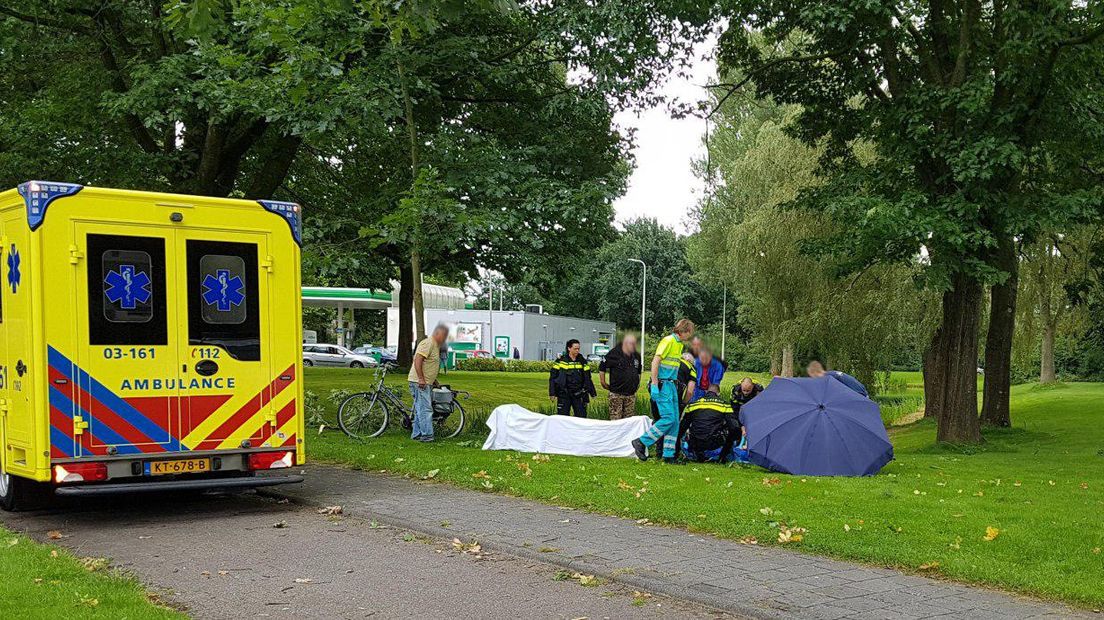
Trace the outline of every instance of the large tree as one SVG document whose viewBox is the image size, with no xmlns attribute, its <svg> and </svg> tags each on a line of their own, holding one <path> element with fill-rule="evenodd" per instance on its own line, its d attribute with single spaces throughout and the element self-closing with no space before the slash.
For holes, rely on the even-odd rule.
<svg viewBox="0 0 1104 620">
<path fill-rule="evenodd" d="M 1078 294 L 1085 289 L 1084 284 L 1092 275 L 1090 269 L 1091 249 L 1103 232 L 1097 227 L 1086 227 L 1067 234 L 1049 233 L 1023 248 L 1020 269 L 1020 303 L 1018 309 L 1016 343 L 1020 358 L 1031 359 L 1038 350 L 1038 379 L 1041 384 L 1057 381 L 1056 360 L 1056 344 L 1061 331 L 1071 332 L 1078 327 L 1088 308 L 1085 304 L 1077 304 Z"/>
<path fill-rule="evenodd" d="M 584 268 L 579 270 L 557 294 L 556 310 L 566 314 L 611 321 L 624 329 L 640 331 L 643 269 L 630 259 L 643 260 L 647 266 L 647 297 L 646 328 L 649 333 L 658 333 L 671 328 L 679 318 L 689 318 L 699 324 L 719 320 L 720 297 L 698 281 L 687 259 L 687 239 L 649 217 L 627 221 L 618 236 L 592 253 Z"/>
<path fill-rule="evenodd" d="M 937 439 L 950 442 L 980 442 L 976 383 L 979 313 L 985 283 L 1006 283 L 1011 269 L 1003 258 L 1014 237 L 1029 233 L 1052 217 L 1077 217 L 1099 203 L 1062 187 L 1040 187 L 1048 154 L 1055 148 L 1045 120 L 1059 117 L 1077 126 L 1100 125 L 1101 117 L 1082 105 L 1082 90 L 1099 91 L 1103 20 L 1099 4 L 1052 0 L 1047 2 L 932 0 L 911 3 L 858 1 L 735 0 L 716 7 L 730 25 L 721 38 L 721 61 L 744 77 L 718 86 L 722 100 L 739 96 L 754 82 L 756 95 L 803 107 L 793 131 L 808 142 L 823 145 L 826 183 L 808 196 L 843 225 L 835 247 L 856 271 L 878 262 L 909 262 L 925 256 L 924 283 L 942 293 L 942 319 L 924 357 L 926 408 L 938 421 Z M 869 161 L 855 156 L 854 147 L 868 143 L 875 154 Z"/>
<path fill-rule="evenodd" d="M 715 127 L 707 139 L 708 156 L 698 168 L 709 179 L 711 190 L 697 212 L 700 233 L 693 240 L 691 256 L 697 269 L 717 274 L 741 301 L 740 320 L 753 336 L 753 343 L 769 355 L 774 370 L 783 376 L 793 376 L 797 350 L 825 357 L 831 365 L 856 374 L 869 384 L 877 371 L 887 369 L 893 357 L 922 326 L 921 298 L 911 280 L 913 268 L 879 264 L 853 277 L 839 278 L 836 259 L 812 256 L 807 246 L 836 234 L 836 226 L 818 210 L 792 205 L 801 191 L 821 184 L 817 174 L 820 151 L 786 133 L 800 111 L 797 106 L 779 106 L 768 100 L 729 99 L 714 115 Z"/>
</svg>

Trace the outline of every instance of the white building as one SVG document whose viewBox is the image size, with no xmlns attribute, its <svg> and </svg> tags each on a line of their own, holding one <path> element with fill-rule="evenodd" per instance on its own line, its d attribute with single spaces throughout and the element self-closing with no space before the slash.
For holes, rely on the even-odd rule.
<svg viewBox="0 0 1104 620">
<path fill-rule="evenodd" d="M 512 358 L 516 348 L 522 360 L 551 360 L 562 354 L 569 339 L 579 340 L 584 354 L 605 353 L 613 343 L 616 336 L 615 323 L 551 315 L 534 312 L 467 309 L 435 309 L 427 308 L 425 312 L 425 329 L 430 330 L 437 324 L 448 324 L 452 333 L 452 349 L 462 356 L 468 351 L 489 351 L 502 358 Z M 397 306 L 387 309 L 387 347 L 397 347 L 399 314 Z"/>
</svg>

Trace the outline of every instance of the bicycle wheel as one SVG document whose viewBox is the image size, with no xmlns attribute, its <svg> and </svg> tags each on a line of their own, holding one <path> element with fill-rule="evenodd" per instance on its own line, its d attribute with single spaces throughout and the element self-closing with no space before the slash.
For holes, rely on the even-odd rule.
<svg viewBox="0 0 1104 620">
<path fill-rule="evenodd" d="M 351 395 L 340 405 L 338 417 L 339 425 L 343 432 L 355 439 L 359 439 L 377 437 L 385 431 L 389 420 L 389 412 L 385 403 L 380 400 L 378 393 L 370 393 L 366 392 Z"/>
<path fill-rule="evenodd" d="M 459 402 L 455 402 L 453 411 L 447 417 L 441 418 L 434 417 L 434 435 L 438 438 L 451 438 L 455 437 L 461 433 L 465 427 L 466 419 L 465 411 Z"/>
</svg>

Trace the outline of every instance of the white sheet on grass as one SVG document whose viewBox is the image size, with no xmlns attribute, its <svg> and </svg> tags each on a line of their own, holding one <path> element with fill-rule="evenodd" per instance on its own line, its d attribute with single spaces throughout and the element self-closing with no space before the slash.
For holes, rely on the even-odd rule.
<svg viewBox="0 0 1104 620">
<path fill-rule="evenodd" d="M 635 455 L 630 441 L 641 436 L 652 424 L 646 416 L 636 416 L 616 421 L 596 420 L 557 415 L 548 416 L 530 411 L 516 404 L 507 404 L 495 408 L 487 420 L 490 433 L 483 447 L 484 450 L 511 450 L 583 456 L 627 457 Z"/>
</svg>

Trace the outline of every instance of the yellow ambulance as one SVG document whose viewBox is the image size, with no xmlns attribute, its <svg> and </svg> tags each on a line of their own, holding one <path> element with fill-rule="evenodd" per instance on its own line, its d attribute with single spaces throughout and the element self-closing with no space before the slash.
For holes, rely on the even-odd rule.
<svg viewBox="0 0 1104 620">
<path fill-rule="evenodd" d="M 303 480 L 298 475 L 256 475 L 259 470 L 288 469 L 304 462 L 300 281 L 301 212 L 296 203 L 228 199 L 108 189 L 60 182 L 31 181 L 0 195 L 0 372 L 0 508 L 15 509 L 44 493 L 83 495 L 160 490 L 265 486 Z"/>
</svg>

